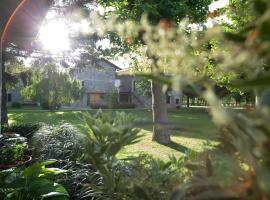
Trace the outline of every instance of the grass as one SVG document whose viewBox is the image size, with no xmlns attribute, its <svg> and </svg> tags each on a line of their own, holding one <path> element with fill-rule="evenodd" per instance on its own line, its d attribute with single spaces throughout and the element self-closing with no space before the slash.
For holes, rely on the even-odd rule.
<svg viewBox="0 0 270 200">
<path fill-rule="evenodd" d="M 169 109 L 169 117 L 171 125 L 175 129 L 171 132 L 172 136 L 172 143 L 167 146 L 151 141 L 151 118 L 152 120 L 151 110 L 147 109 L 129 109 L 117 110 L 134 114 L 142 123 L 137 124 L 145 135 L 139 143 L 127 147 L 122 151 L 120 157 L 129 155 L 129 156 L 141 153 L 148 153 L 154 156 L 164 159 L 168 158 L 168 155 L 182 156 L 186 151 L 194 151 L 201 152 L 207 145 L 207 141 L 213 141 L 215 138 L 215 127 L 209 118 L 205 109 L 201 108 L 183 108 L 179 109 Z M 80 113 L 87 111 L 73 110 L 64 110 L 53 112 L 29 108 L 27 109 L 9 109 L 9 115 L 10 123 L 19 122 L 42 122 L 53 125 L 59 124 L 63 122 L 67 122 L 72 124 L 79 128 L 82 131 L 87 131 L 87 128 L 83 121 L 80 117 Z M 98 110 L 89 110 L 90 115 L 94 113 Z M 107 110 L 104 112 L 110 112 L 113 110 Z"/>
</svg>

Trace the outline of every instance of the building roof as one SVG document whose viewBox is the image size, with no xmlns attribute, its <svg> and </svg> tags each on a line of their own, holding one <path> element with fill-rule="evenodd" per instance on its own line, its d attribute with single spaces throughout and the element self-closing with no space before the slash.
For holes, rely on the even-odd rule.
<svg viewBox="0 0 270 200">
<path fill-rule="evenodd" d="M 13 43 L 19 48 L 26 50 L 30 50 L 31 43 L 35 37 L 37 33 L 42 21 L 46 15 L 53 1 L 51 0 L 0 0 L 0 32 L 2 31 L 1 41 L 4 47 L 9 43 Z"/>
<path fill-rule="evenodd" d="M 101 61 L 102 63 L 102 61 L 107 63 L 113 67 L 117 70 L 121 70 L 121 68 L 109 61 L 106 59 L 102 58 L 99 60 L 97 61 Z"/>
<path fill-rule="evenodd" d="M 121 69 L 116 72 L 117 75 L 120 76 L 133 76 L 131 75 L 132 69 L 130 68 L 124 68 L 126 69 Z"/>
</svg>

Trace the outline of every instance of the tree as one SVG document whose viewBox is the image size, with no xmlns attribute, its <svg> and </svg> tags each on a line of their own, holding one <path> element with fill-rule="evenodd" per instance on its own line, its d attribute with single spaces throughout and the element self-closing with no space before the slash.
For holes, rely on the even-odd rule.
<svg viewBox="0 0 270 200">
<path fill-rule="evenodd" d="M 230 23 L 224 23 L 227 32 L 237 32 L 242 31 L 248 24 L 252 24 L 250 23 L 255 20 L 257 15 L 255 10 L 254 9 L 254 0 L 230 0 L 229 4 L 225 7 L 221 9 L 220 10 L 221 13 L 225 14 L 228 18 Z"/>
<path fill-rule="evenodd" d="M 2 75 L 1 85 L 2 83 L 1 92 L 1 104 L 0 106 L 2 107 L 1 114 L 1 125 L 7 124 L 8 123 L 7 106 L 7 97 L 6 80 L 6 75 L 5 71 L 6 67 L 5 66 L 5 62 L 6 58 L 4 53 L 2 52 L 0 52 L 3 55 L 1 56 L 0 56 L 2 59 L 2 64 L 1 68 L 2 72 L 1 71 Z"/>
<path fill-rule="evenodd" d="M 65 104 L 69 104 L 74 102 L 80 99 L 83 93 L 83 90 L 81 86 L 79 81 L 71 79 L 67 73 L 61 72 L 58 69 L 56 65 L 52 64 L 46 64 L 42 70 L 37 70 L 32 74 L 31 79 L 31 84 L 26 87 L 22 90 L 22 95 L 26 98 L 35 101 L 39 101 L 43 107 L 53 110 L 60 108 L 61 105 Z"/>
<path fill-rule="evenodd" d="M 205 20 L 208 12 L 208 6 L 213 0 L 194 0 L 190 1 L 168 0 L 160 0 L 156 1 L 152 0 L 121 0 L 117 1 L 109 0 L 98 0 L 96 1 L 105 7 L 113 7 L 114 11 L 107 12 L 104 16 L 108 17 L 112 14 L 116 14 L 119 20 L 133 20 L 137 22 L 140 20 L 143 14 L 147 14 L 149 22 L 154 25 L 158 24 L 166 29 L 168 29 L 178 23 L 184 18 L 188 18 L 192 22 L 201 22 Z M 170 143 L 170 136 L 167 130 L 161 125 L 168 123 L 166 99 L 163 90 L 163 84 L 153 81 L 151 83 L 152 102 L 153 122 L 154 123 L 153 130 L 153 140 L 162 143 Z M 128 39 L 125 41 L 116 38 L 115 34 L 109 33 L 107 36 L 111 41 L 119 46 L 121 46 L 123 51 L 131 51 L 144 45 L 143 32 L 136 39 Z M 159 59 L 149 55 L 148 58 L 153 60 L 151 67 L 151 71 L 159 67 L 155 61 Z"/>
<path fill-rule="evenodd" d="M 7 106 L 7 89 L 8 89 L 13 86 L 16 85 L 19 79 L 24 80 L 26 79 L 27 73 L 24 67 L 23 62 L 19 60 L 15 57 L 7 55 L 10 53 L 6 51 L 2 53 L 2 69 L 1 67 L 2 73 L 2 90 L 1 92 L 2 94 L 1 99 L 2 97 L 1 104 L 2 108 L 1 117 L 1 125 L 6 124 L 8 123 Z"/>
</svg>

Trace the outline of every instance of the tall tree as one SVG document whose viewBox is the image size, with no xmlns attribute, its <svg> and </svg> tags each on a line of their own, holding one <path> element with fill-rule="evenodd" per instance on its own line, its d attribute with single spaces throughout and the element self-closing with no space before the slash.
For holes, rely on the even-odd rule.
<svg viewBox="0 0 270 200">
<path fill-rule="evenodd" d="M 192 22 L 203 22 L 206 18 L 208 11 L 208 7 L 212 0 L 185 0 L 183 1 L 175 0 L 121 0 L 117 1 L 109 0 L 97 0 L 98 3 L 105 7 L 113 7 L 114 9 L 104 13 L 105 17 L 109 17 L 112 14 L 116 14 L 119 20 L 133 20 L 138 22 L 141 18 L 143 14 L 147 14 L 149 22 L 154 25 L 159 24 L 165 28 L 169 28 L 177 24 L 184 18 L 188 18 Z M 161 125 L 168 123 L 167 106 L 162 84 L 152 81 L 151 83 L 152 101 L 153 123 L 154 123 L 153 130 L 153 140 L 162 143 L 170 143 L 170 133 Z M 144 45 L 143 37 L 143 33 L 135 40 L 131 46 L 126 44 L 130 42 L 118 40 L 112 32 L 107 36 L 112 42 L 117 44 L 121 43 L 123 49 L 132 51 L 133 50 Z M 153 62 L 151 67 L 153 71 L 158 67 L 156 62 Z M 149 59 L 156 60 L 156 58 L 149 56 Z"/>
<path fill-rule="evenodd" d="M 46 64 L 43 68 L 32 73 L 31 80 L 31 84 L 24 88 L 22 91 L 23 96 L 28 99 L 40 102 L 43 107 L 52 110 L 58 109 L 61 105 L 65 104 L 69 104 L 74 102 L 80 99 L 83 93 L 83 90 L 81 86 L 79 81 L 71 79 L 69 75 L 63 72 L 59 71 L 56 65 L 52 64 Z"/>
</svg>

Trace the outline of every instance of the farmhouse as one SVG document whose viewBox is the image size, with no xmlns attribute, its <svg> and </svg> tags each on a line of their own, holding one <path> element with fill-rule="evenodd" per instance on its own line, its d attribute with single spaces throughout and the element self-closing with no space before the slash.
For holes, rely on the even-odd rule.
<svg viewBox="0 0 270 200">
<path fill-rule="evenodd" d="M 122 69 L 117 66 L 109 61 L 104 59 L 100 59 L 87 66 L 79 68 L 76 68 L 70 71 L 70 75 L 71 77 L 79 80 L 85 92 L 81 100 L 71 105 L 65 105 L 65 107 L 74 108 L 95 108 L 106 107 L 108 103 L 106 99 L 106 95 L 110 93 L 114 92 L 118 93 L 118 104 L 131 107 L 143 107 L 150 108 L 152 100 L 150 96 L 145 96 L 139 93 L 136 87 L 136 82 L 140 81 L 140 77 L 135 77 L 125 74 L 131 69 Z M 8 90 L 7 94 L 7 98 L 8 104 L 12 104 L 14 102 L 18 102 L 22 104 L 38 104 L 38 102 L 25 101 L 21 95 L 19 91 L 23 88 L 23 84 L 19 82 L 15 88 Z M 176 95 L 169 91 L 166 98 L 168 107 L 180 107 L 182 98 L 181 95 Z"/>
</svg>

